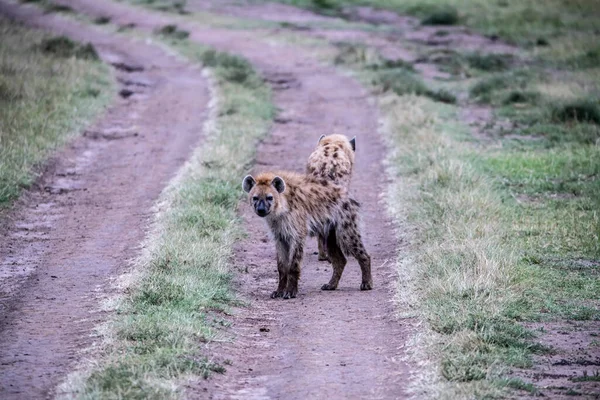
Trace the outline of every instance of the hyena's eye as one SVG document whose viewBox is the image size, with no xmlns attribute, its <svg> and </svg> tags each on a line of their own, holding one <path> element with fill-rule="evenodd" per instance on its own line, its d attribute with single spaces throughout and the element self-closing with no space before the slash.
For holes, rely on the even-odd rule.
<svg viewBox="0 0 600 400">
<path fill-rule="evenodd" d="M 253 201 L 258 201 L 259 199 L 259 197 L 257 196 L 253 196 L 252 200 L 253 198 Z"/>
<path fill-rule="evenodd" d="M 271 195 L 269 195 L 265 198 L 269 201 L 272 201 L 273 200 L 273 196 Z"/>
</svg>

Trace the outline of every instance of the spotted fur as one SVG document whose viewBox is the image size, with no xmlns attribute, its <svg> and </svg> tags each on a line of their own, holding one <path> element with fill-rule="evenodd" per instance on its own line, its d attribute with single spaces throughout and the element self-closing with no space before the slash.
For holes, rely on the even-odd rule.
<svg viewBox="0 0 600 400">
<path fill-rule="evenodd" d="M 320 137 L 316 148 L 309 157 L 305 172 L 316 179 L 324 179 L 343 186 L 348 189 L 352 175 L 354 163 L 354 158 L 356 138 L 348 139 L 345 135 L 333 134 L 327 136 L 323 135 Z M 326 251 L 326 237 L 318 236 L 318 259 L 321 261 L 331 261 Z"/>
<path fill-rule="evenodd" d="M 306 236 L 311 232 L 326 238 L 327 250 L 333 266 L 333 275 L 329 282 L 322 286 L 322 290 L 336 290 L 346 263 L 346 256 L 353 256 L 358 260 L 362 273 L 361 291 L 372 289 L 371 263 L 369 255 L 364 247 L 358 225 L 359 204 L 349 196 L 346 187 L 326 179 L 318 179 L 311 175 L 288 172 L 279 173 L 262 173 L 256 177 L 248 176 L 244 178 L 243 188 L 248 194 L 248 199 L 256 214 L 265 218 L 276 243 L 279 283 L 277 289 L 271 294 L 272 298 L 280 297 L 287 298 L 296 298 Z"/>
</svg>

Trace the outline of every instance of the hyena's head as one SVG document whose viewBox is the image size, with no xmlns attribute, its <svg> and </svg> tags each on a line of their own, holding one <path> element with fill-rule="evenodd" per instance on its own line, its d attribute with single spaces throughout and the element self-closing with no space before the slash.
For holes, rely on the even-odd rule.
<svg viewBox="0 0 600 400">
<path fill-rule="evenodd" d="M 275 210 L 276 210 L 280 202 L 280 195 L 285 191 L 286 185 L 282 178 L 273 174 L 259 174 L 256 179 L 250 175 L 246 176 L 243 181 L 243 190 L 249 194 L 249 200 L 257 215 L 261 217 L 265 217 Z"/>
<path fill-rule="evenodd" d="M 349 161 L 353 164 L 354 162 L 354 156 L 356 145 L 356 137 L 349 139 L 345 135 L 337 134 L 333 134 L 329 135 L 321 135 L 318 142 L 318 146 L 329 150 L 330 156 L 338 151 L 342 151 L 346 156 Z"/>
</svg>

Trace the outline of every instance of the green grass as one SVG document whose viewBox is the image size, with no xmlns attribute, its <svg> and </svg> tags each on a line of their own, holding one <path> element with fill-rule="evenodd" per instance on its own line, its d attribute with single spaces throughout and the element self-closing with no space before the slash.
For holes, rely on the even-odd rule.
<svg viewBox="0 0 600 400">
<path fill-rule="evenodd" d="M 511 387 L 510 388 L 528 392 L 534 395 L 538 393 L 538 389 L 531 383 L 527 383 L 517 378 L 512 378 L 504 380 L 500 381 L 501 386 Z"/>
<path fill-rule="evenodd" d="M 47 0 L 20 0 L 21 3 L 31 3 L 40 6 L 48 13 L 56 12 L 61 13 L 72 13 L 75 11 L 71 7 L 67 5 L 54 3 L 53 1 Z"/>
<path fill-rule="evenodd" d="M 528 368 L 531 364 L 531 355 L 549 350 L 536 343 L 534 334 L 521 326 L 520 321 L 570 320 L 600 320 L 600 278 L 587 263 L 600 257 L 600 210 L 599 149 L 593 145 L 561 145 L 549 150 L 543 146 L 520 148 L 483 148 L 472 146 L 467 130 L 456 122 L 455 109 L 412 95 L 394 96 L 385 98 L 383 109 L 388 118 L 386 133 L 392 150 L 388 163 L 394 182 L 388 196 L 389 208 L 416 229 L 410 250 L 402 256 L 400 302 L 411 305 L 436 335 L 441 345 L 430 347 L 431 355 L 440 360 L 439 372 L 447 380 L 446 393 L 490 393 L 507 384 L 501 378 L 505 367 Z"/>
<path fill-rule="evenodd" d="M 78 134 L 79 130 L 99 113 L 112 97 L 114 90 L 109 69 L 97 61 L 97 55 L 92 45 L 76 43 L 63 36 L 51 37 L 46 33 L 29 29 L 0 18 L 0 125 L 0 208 L 5 207 L 20 194 L 21 189 L 31 184 L 36 177 L 36 167 L 40 166 L 53 151 Z"/>
<path fill-rule="evenodd" d="M 502 104 L 511 92 L 527 90 L 530 84 L 534 79 L 535 71 L 528 69 L 514 69 L 509 71 L 485 75 L 480 79 L 471 87 L 469 92 L 471 99 L 482 103 L 486 103 L 494 105 L 498 105 Z"/>
<path fill-rule="evenodd" d="M 367 70 L 367 79 L 370 79 L 371 83 L 384 91 L 392 91 L 398 95 L 411 94 L 422 95 L 443 103 L 456 103 L 456 98 L 454 94 L 444 89 L 435 89 L 426 84 L 418 75 L 410 63 L 400 60 L 386 60 L 381 58 L 378 53 L 373 51 L 362 45 L 351 43 L 337 43 L 336 46 L 338 52 L 333 61 L 337 65 L 360 69 Z"/>
<path fill-rule="evenodd" d="M 567 102 L 555 106 L 552 112 L 552 116 L 555 121 L 559 123 L 570 122 L 585 122 L 600 125 L 600 100 L 585 98 Z"/>
<path fill-rule="evenodd" d="M 441 5 L 425 6 L 420 5 L 415 7 L 411 10 L 415 13 L 419 13 L 423 15 L 421 22 L 424 25 L 455 25 L 459 23 L 459 14 L 457 8 L 453 6 L 444 4 L 439 4 Z"/>
<path fill-rule="evenodd" d="M 104 350 L 98 365 L 66 389 L 82 398 L 124 398 L 139 399 L 180 397 L 181 383 L 191 377 L 206 377 L 213 373 L 224 373 L 226 362 L 213 359 L 210 349 L 211 341 L 225 340 L 221 330 L 227 325 L 226 316 L 232 306 L 239 303 L 231 287 L 233 246 L 243 235 L 236 209 L 241 196 L 240 179 L 251 165 L 257 143 L 268 132 L 274 111 L 269 90 L 247 61 L 194 44 L 186 40 L 165 38 L 164 42 L 191 60 L 211 67 L 218 90 L 218 103 L 212 113 L 213 123 L 206 125 L 205 140 L 162 195 L 153 233 L 147 241 L 145 252 L 135 264 L 135 276 L 124 297 L 117 306 L 115 319 L 106 330 Z"/>
<path fill-rule="evenodd" d="M 144 6 L 160 11 L 179 14 L 187 14 L 186 8 L 186 0 L 129 0 L 133 4 L 140 5 Z"/>
<path fill-rule="evenodd" d="M 170 24 L 157 29 L 156 29 L 155 33 L 162 36 L 166 38 L 176 39 L 180 40 L 189 38 L 189 32 L 184 30 L 180 30 L 176 25 Z"/>
<path fill-rule="evenodd" d="M 512 61 L 513 57 L 508 54 L 485 54 L 478 52 L 473 53 L 466 55 L 466 60 L 471 67 L 480 70 L 493 72 L 498 71 L 502 71 L 508 69 Z"/>
<path fill-rule="evenodd" d="M 519 135 L 540 137 L 546 139 L 543 143 L 547 145 L 569 142 L 578 142 L 584 144 L 595 144 L 600 138 L 600 98 L 597 87 L 592 83 L 593 75 L 585 76 L 580 80 L 571 78 L 567 72 L 563 73 L 560 78 L 547 78 L 543 69 L 533 68 L 508 70 L 503 72 L 486 74 L 476 81 L 469 89 L 469 95 L 472 101 L 493 106 L 499 116 L 510 119 L 518 125 L 510 133 Z"/>
<path fill-rule="evenodd" d="M 84 45 L 75 42 L 64 36 L 55 36 L 57 37 L 45 38 L 40 44 L 40 48 L 42 52 L 52 55 L 56 57 L 69 58 L 73 57 L 75 58 L 93 60 L 99 60 L 99 57 L 94 47 L 89 43 Z"/>
</svg>

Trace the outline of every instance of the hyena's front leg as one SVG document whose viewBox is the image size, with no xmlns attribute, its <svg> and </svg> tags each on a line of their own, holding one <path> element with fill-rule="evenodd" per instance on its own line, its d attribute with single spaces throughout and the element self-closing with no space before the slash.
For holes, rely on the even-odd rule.
<svg viewBox="0 0 600 400">
<path fill-rule="evenodd" d="M 271 298 L 283 297 L 285 289 L 287 285 L 288 276 L 287 269 L 284 263 L 280 259 L 279 254 L 277 258 L 277 263 L 279 278 L 277 290 L 271 293 Z"/>
<path fill-rule="evenodd" d="M 279 277 L 277 290 L 271 293 L 271 298 L 283 297 L 287 284 L 289 272 L 289 261 L 290 257 L 289 252 L 289 245 L 286 241 L 282 240 L 276 241 L 277 265 Z"/>
<path fill-rule="evenodd" d="M 288 275 L 287 284 L 283 297 L 285 299 L 294 298 L 297 296 L 298 288 L 298 283 L 300 275 L 302 259 L 303 259 L 303 244 L 299 243 L 293 250 L 292 248 L 290 267 Z"/>
</svg>

